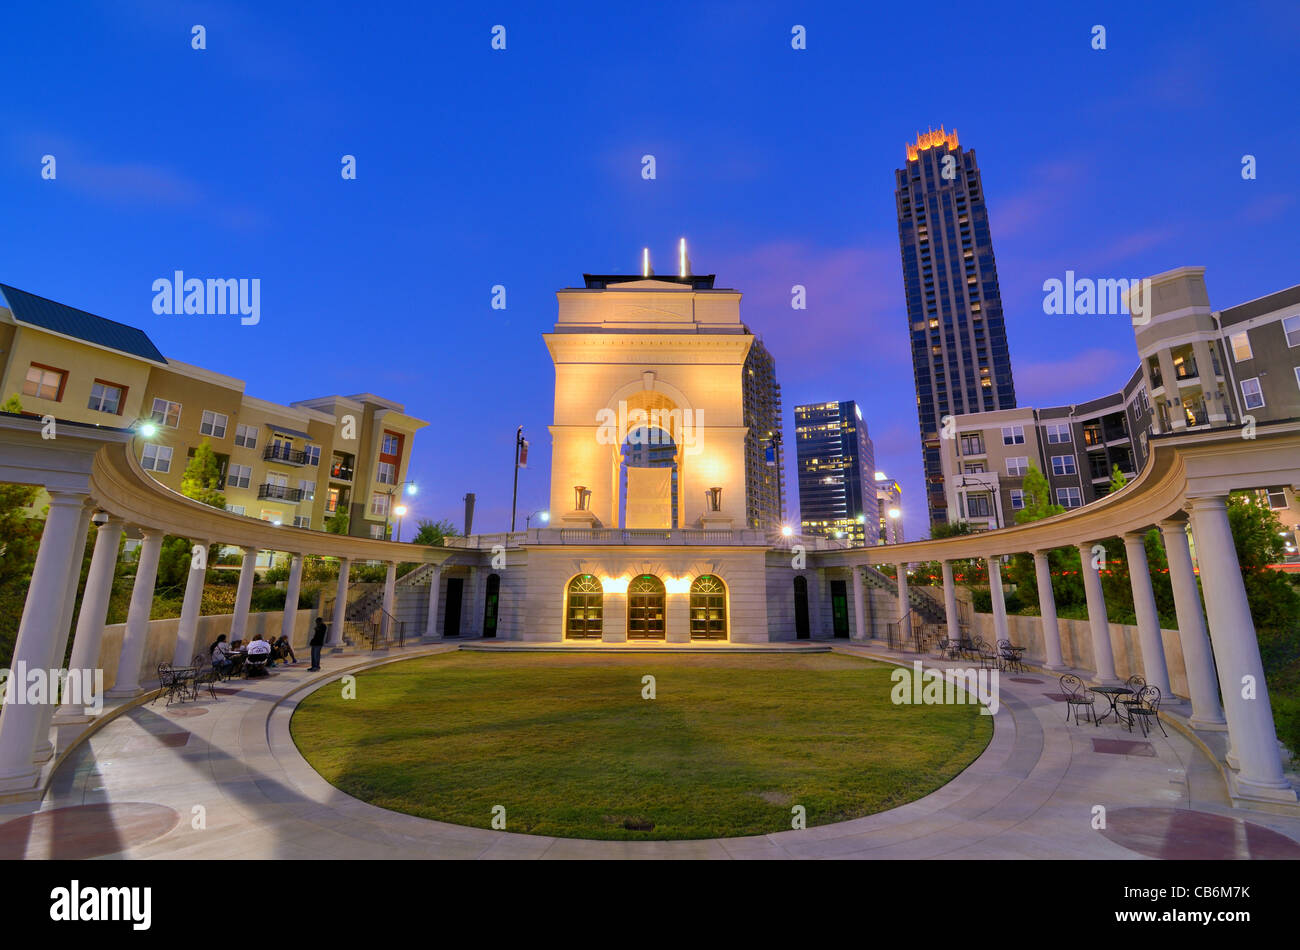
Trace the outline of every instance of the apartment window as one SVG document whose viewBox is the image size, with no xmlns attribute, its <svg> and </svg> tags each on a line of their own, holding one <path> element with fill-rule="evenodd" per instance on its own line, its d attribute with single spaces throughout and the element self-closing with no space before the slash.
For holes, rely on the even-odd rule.
<svg viewBox="0 0 1300 950">
<path fill-rule="evenodd" d="M 1289 347 L 1293 347 L 1300 346 L 1300 315 L 1285 318 L 1282 323 L 1286 338 Z"/>
<path fill-rule="evenodd" d="M 234 441 L 237 446 L 242 446 L 248 448 L 256 448 L 257 442 L 257 427 L 245 424 L 238 424 L 236 430 Z"/>
<path fill-rule="evenodd" d="M 23 389 L 25 395 L 53 401 L 61 401 L 67 378 L 68 372 L 39 364 L 33 362 L 29 367 Z"/>
<path fill-rule="evenodd" d="M 399 451 L 400 441 L 397 435 L 385 432 L 382 442 L 381 454 L 390 455 L 396 455 Z"/>
<path fill-rule="evenodd" d="M 248 465 L 234 464 L 230 465 L 226 481 L 227 487 L 246 488 L 250 486 L 252 471 L 252 467 Z"/>
<path fill-rule="evenodd" d="M 1230 336 L 1230 343 L 1233 351 L 1234 361 L 1239 362 L 1253 358 L 1253 354 L 1248 335 L 1246 331 Z"/>
<path fill-rule="evenodd" d="M 227 504 L 226 509 L 227 511 L 241 516 L 246 514 L 246 508 L 242 505 L 235 505 Z"/>
<path fill-rule="evenodd" d="M 112 414 L 120 414 L 126 388 L 97 379 L 93 382 L 88 408 L 94 410 Z"/>
<path fill-rule="evenodd" d="M 968 513 L 969 517 L 987 518 L 991 516 L 990 500 L 988 495 L 976 495 L 968 496 L 967 501 Z"/>
<path fill-rule="evenodd" d="M 146 470 L 165 473 L 170 471 L 173 449 L 168 446 L 147 443 L 144 447 L 141 462 L 142 467 Z"/>
<path fill-rule="evenodd" d="M 1255 409 L 1262 408 L 1265 404 L 1258 378 L 1243 379 L 1240 383 L 1243 395 L 1246 409 Z"/>
<path fill-rule="evenodd" d="M 1046 426 L 1047 438 L 1048 443 L 1053 444 L 1071 443 L 1072 439 L 1070 429 L 1068 424 L 1050 424 Z"/>
<path fill-rule="evenodd" d="M 1076 474 L 1076 468 L 1074 456 L 1070 455 L 1058 455 L 1051 458 L 1053 474 L 1059 476 Z"/>
<path fill-rule="evenodd" d="M 228 415 L 206 410 L 202 414 L 200 429 L 200 434 L 224 439 L 228 426 Z"/>
<path fill-rule="evenodd" d="M 317 483 L 313 480 L 299 480 L 299 488 L 302 493 L 301 498 L 302 501 L 310 501 L 314 500 L 314 494 Z"/>
<path fill-rule="evenodd" d="M 1028 461 L 1027 457 L 1010 457 L 1006 459 L 1007 472 L 1010 477 L 1022 477 L 1027 473 L 1028 465 Z"/>
<path fill-rule="evenodd" d="M 378 465 L 377 481 L 382 484 L 387 484 L 391 485 L 396 483 L 396 465 L 386 462 L 380 462 Z"/>
<path fill-rule="evenodd" d="M 302 516 L 294 515 L 293 524 L 295 527 L 310 528 L 310 516 Z"/>
<path fill-rule="evenodd" d="M 381 524 L 374 524 L 370 526 L 370 535 L 372 539 L 383 539 L 386 525 Z"/>
<path fill-rule="evenodd" d="M 1010 504 L 1012 510 L 1021 510 L 1025 507 L 1023 490 L 1013 488 L 1010 492 Z"/>
<path fill-rule="evenodd" d="M 1295 368 L 1295 373 L 1297 384 L 1300 387 L 1300 365 Z"/>
<path fill-rule="evenodd" d="M 962 455 L 981 455 L 985 454 L 985 449 L 983 437 L 981 433 L 974 433 L 960 435 L 961 445 L 961 451 Z"/>
<path fill-rule="evenodd" d="M 1066 508 L 1080 507 L 1081 503 L 1081 494 L 1079 488 L 1074 487 L 1056 489 L 1056 503 Z"/>
<path fill-rule="evenodd" d="M 1272 488 L 1267 490 L 1267 498 L 1270 509 L 1283 509 L 1288 508 L 1284 488 Z"/>
<path fill-rule="evenodd" d="M 320 461 L 321 451 L 320 446 L 307 444 L 304 448 L 304 463 L 313 466 L 318 466 Z"/>
<path fill-rule="evenodd" d="M 1002 436 L 1004 445 L 1013 445 L 1024 444 L 1025 440 L 1023 426 L 1019 425 L 1002 427 Z"/>
<path fill-rule="evenodd" d="M 969 463 L 965 465 L 965 472 L 969 474 L 983 473 L 987 471 L 984 462 L 978 462 L 976 463 Z"/>
<path fill-rule="evenodd" d="M 388 518 L 390 496 L 386 493 L 380 492 L 374 492 L 372 496 L 370 504 L 369 511 L 372 516 Z"/>
<path fill-rule="evenodd" d="M 152 403 L 151 416 L 158 423 L 174 428 L 178 427 L 182 408 L 181 404 L 160 398 L 155 398 Z"/>
</svg>

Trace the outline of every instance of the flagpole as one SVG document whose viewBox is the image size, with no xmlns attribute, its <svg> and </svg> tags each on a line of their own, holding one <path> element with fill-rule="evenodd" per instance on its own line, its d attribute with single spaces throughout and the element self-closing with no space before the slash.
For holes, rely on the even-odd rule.
<svg viewBox="0 0 1300 950">
<path fill-rule="evenodd" d="M 522 440 L 522 425 L 517 428 L 516 439 L 514 450 L 514 486 L 512 494 L 511 534 L 515 531 L 516 521 L 517 492 L 519 463 L 519 453 Z"/>
</svg>

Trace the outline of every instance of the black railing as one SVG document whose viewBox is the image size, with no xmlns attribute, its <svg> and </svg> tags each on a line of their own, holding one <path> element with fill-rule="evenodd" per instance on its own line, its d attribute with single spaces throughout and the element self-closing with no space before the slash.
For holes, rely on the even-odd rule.
<svg viewBox="0 0 1300 950">
<path fill-rule="evenodd" d="M 331 465 L 330 478 L 345 481 L 352 481 L 354 476 L 354 469 L 352 465 L 337 462 Z"/>
<path fill-rule="evenodd" d="M 304 493 L 302 489 L 267 483 L 259 485 L 257 499 L 275 499 L 296 502 L 302 500 Z"/>
<path fill-rule="evenodd" d="M 290 445 L 277 445 L 273 443 L 268 445 L 264 451 L 263 459 L 283 462 L 295 465 L 303 465 L 310 464 L 311 460 L 305 451 L 293 449 Z"/>
</svg>

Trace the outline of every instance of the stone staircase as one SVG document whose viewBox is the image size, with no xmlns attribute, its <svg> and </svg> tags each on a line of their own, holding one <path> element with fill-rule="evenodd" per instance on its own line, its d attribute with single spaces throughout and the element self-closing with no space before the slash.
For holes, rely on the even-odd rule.
<svg viewBox="0 0 1300 950">
<path fill-rule="evenodd" d="M 913 611 L 927 624 L 946 624 L 946 616 L 944 606 L 917 586 L 908 584 L 908 602 Z M 889 592 L 897 597 L 897 584 L 895 580 L 874 567 L 866 566 L 862 570 L 867 584 Z"/>
</svg>

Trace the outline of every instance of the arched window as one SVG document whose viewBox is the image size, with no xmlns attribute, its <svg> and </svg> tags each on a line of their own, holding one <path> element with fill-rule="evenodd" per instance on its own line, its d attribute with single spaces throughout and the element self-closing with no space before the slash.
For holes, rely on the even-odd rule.
<svg viewBox="0 0 1300 950">
<path fill-rule="evenodd" d="M 665 639 L 665 609 L 666 591 L 664 583 L 658 578 L 652 575 L 640 575 L 630 582 L 627 593 L 628 605 L 628 622 L 627 633 L 628 639 Z"/>
<path fill-rule="evenodd" d="M 582 574 L 573 578 L 568 585 L 567 598 L 565 636 L 571 639 L 599 639 L 602 635 L 603 590 L 599 580 L 594 575 Z"/>
<path fill-rule="evenodd" d="M 690 588 L 690 632 L 692 639 L 727 639 L 726 594 L 725 587 L 719 578 L 713 575 L 701 575 L 695 579 Z"/>
</svg>

